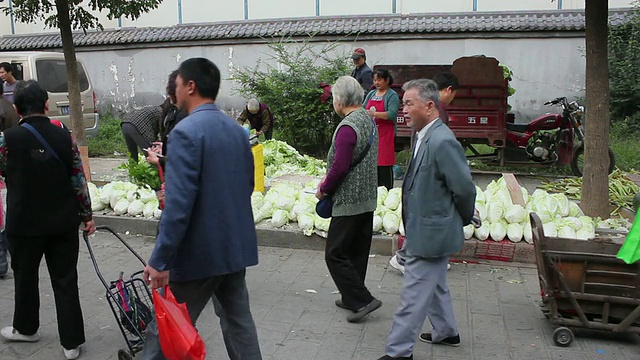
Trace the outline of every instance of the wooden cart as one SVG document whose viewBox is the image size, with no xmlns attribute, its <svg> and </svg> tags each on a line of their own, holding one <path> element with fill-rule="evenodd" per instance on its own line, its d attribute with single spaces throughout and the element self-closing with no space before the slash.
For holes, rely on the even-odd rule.
<svg viewBox="0 0 640 360">
<path fill-rule="evenodd" d="M 542 310 L 555 327 L 553 338 L 556 345 L 565 347 L 570 345 L 574 338 L 572 329 L 586 329 L 607 331 L 619 333 L 631 333 L 640 334 L 640 263 L 628 265 L 615 257 L 622 244 L 608 239 L 598 239 L 582 240 L 546 237 L 543 232 L 541 220 L 534 212 L 530 216 L 542 298 Z"/>
</svg>

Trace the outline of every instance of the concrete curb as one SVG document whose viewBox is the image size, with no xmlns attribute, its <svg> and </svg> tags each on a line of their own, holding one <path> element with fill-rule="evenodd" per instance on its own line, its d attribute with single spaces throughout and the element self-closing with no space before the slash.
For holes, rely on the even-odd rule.
<svg viewBox="0 0 640 360">
<path fill-rule="evenodd" d="M 502 255 L 502 251 L 509 254 L 510 262 L 535 264 L 535 257 L 533 245 L 523 242 L 515 244 L 511 243 L 487 243 L 476 240 L 469 240 L 464 242 L 463 250 L 451 256 L 453 260 L 468 260 L 481 261 L 496 260 L 482 257 L 486 252 L 480 251 L 483 246 L 491 245 L 492 249 L 491 254 L 497 256 Z M 324 251 L 325 245 L 325 239 L 316 234 L 309 237 L 304 235 L 295 228 L 275 229 L 258 225 L 256 228 L 259 245 L 263 246 Z M 103 225 L 109 227 L 118 233 L 128 233 L 132 235 L 156 236 L 158 221 L 140 218 L 135 218 L 123 216 L 99 215 L 93 215 L 97 225 Z M 371 253 L 380 255 L 389 256 L 395 253 L 398 245 L 397 236 L 373 235 Z"/>
</svg>

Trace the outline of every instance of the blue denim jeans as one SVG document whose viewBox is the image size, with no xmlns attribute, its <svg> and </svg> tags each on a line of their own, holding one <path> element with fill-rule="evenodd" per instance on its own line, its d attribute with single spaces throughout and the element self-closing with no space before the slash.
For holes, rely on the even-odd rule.
<svg viewBox="0 0 640 360">
<path fill-rule="evenodd" d="M 258 341 L 257 332 L 250 310 L 249 299 L 245 279 L 245 270 L 240 272 L 189 282 L 171 282 L 170 287 L 178 302 L 186 304 L 195 327 L 200 314 L 210 299 L 213 299 L 215 312 L 219 317 L 227 352 L 231 360 L 262 360 Z M 144 349 L 138 358 L 144 360 L 164 360 L 158 337 L 158 330 L 155 320 L 147 326 Z"/>
</svg>

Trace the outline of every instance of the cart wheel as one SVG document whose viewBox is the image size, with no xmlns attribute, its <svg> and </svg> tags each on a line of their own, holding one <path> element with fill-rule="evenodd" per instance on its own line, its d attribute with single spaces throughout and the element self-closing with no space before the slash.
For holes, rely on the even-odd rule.
<svg viewBox="0 0 640 360">
<path fill-rule="evenodd" d="M 572 331 L 568 328 L 564 327 L 560 327 L 554 330 L 553 339 L 556 345 L 562 347 L 568 347 L 574 339 L 574 335 Z"/>
<path fill-rule="evenodd" d="M 132 360 L 133 358 L 133 356 L 127 351 L 122 349 L 118 351 L 118 360 Z"/>
</svg>

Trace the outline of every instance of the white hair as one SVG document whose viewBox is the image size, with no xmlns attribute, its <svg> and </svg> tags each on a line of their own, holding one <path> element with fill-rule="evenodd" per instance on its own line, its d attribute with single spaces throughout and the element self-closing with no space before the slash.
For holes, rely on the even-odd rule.
<svg viewBox="0 0 640 360">
<path fill-rule="evenodd" d="M 253 98 L 249 100 L 247 104 L 247 108 L 250 112 L 254 113 L 258 111 L 260 107 L 260 104 L 258 100 L 254 98 Z"/>
<path fill-rule="evenodd" d="M 407 82 L 403 85 L 403 89 L 405 92 L 411 89 L 416 89 L 418 92 L 418 96 L 423 102 L 432 101 L 437 105 L 440 103 L 440 98 L 437 84 L 433 80 L 427 79 L 419 79 L 417 80 L 412 80 Z"/>
<path fill-rule="evenodd" d="M 332 94 L 335 102 L 346 107 L 348 106 L 361 105 L 363 101 L 364 91 L 362 87 L 356 79 L 350 76 L 341 76 L 332 87 Z"/>
</svg>

